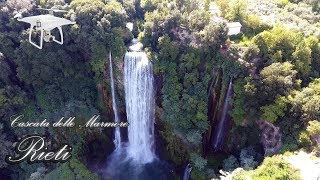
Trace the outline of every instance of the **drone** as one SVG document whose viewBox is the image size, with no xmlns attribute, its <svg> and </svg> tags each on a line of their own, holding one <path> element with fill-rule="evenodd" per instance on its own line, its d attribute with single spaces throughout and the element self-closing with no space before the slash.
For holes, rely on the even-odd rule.
<svg viewBox="0 0 320 180">
<path fill-rule="evenodd" d="M 39 49 L 42 49 L 43 45 L 43 41 L 48 42 L 55 42 L 61 45 L 63 44 L 63 37 L 62 26 L 64 25 L 75 24 L 76 22 L 72 20 L 72 21 L 67 19 L 54 16 L 53 12 L 68 12 L 64 10 L 54 9 L 45 9 L 39 8 L 39 9 L 48 11 L 50 13 L 43 15 L 41 15 L 26 17 L 23 18 L 21 14 L 18 14 L 13 17 L 15 18 L 19 21 L 25 22 L 30 24 L 29 37 L 29 42 L 33 45 Z M 36 31 L 40 31 L 40 43 L 38 44 L 32 41 L 32 34 L 34 30 Z M 51 30 L 55 29 L 56 28 L 59 30 L 60 34 L 60 41 L 56 39 L 56 37 L 52 35 L 51 34 Z"/>
</svg>

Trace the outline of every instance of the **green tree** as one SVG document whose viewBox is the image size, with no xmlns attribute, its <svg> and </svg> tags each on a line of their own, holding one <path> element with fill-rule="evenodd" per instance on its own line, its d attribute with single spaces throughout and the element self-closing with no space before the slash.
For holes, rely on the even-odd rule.
<svg viewBox="0 0 320 180">
<path fill-rule="evenodd" d="M 240 166 L 244 169 L 248 170 L 249 169 L 254 169 L 258 164 L 257 160 L 256 162 L 255 159 L 256 153 L 254 149 L 251 147 L 247 147 L 249 148 L 242 149 L 240 153 Z"/>
<path fill-rule="evenodd" d="M 306 77 L 309 73 L 311 69 L 310 64 L 311 66 L 311 49 L 306 45 L 307 44 L 303 41 L 297 45 L 295 52 L 293 52 L 292 56 L 293 62 L 295 66 L 296 69 L 301 73 L 303 77 Z"/>
<path fill-rule="evenodd" d="M 295 91 L 290 97 L 290 102 L 292 105 L 292 110 L 298 114 L 302 115 L 300 116 L 301 120 L 305 121 L 306 122 L 313 120 L 320 120 L 319 112 L 320 106 L 319 102 L 320 92 L 320 83 L 319 79 L 316 79 L 308 85 L 309 86 L 304 88 L 300 91 Z"/>
<path fill-rule="evenodd" d="M 269 157 L 265 158 L 262 164 L 255 170 L 254 171 L 252 177 L 254 179 L 288 179 L 297 180 L 301 179 L 300 176 L 299 171 L 295 169 L 292 165 L 287 162 L 286 161 L 282 156 L 276 155 L 277 156 Z"/>
<path fill-rule="evenodd" d="M 312 139 L 313 140 L 315 145 L 319 145 L 318 144 L 320 140 L 320 121 L 314 120 L 313 121 L 309 121 L 308 124 L 307 128 L 306 130 L 308 134 Z"/>
<path fill-rule="evenodd" d="M 301 147 L 305 148 L 310 146 L 312 143 L 310 137 L 306 131 L 301 131 L 299 134 L 298 141 Z"/>
<path fill-rule="evenodd" d="M 242 122 L 245 117 L 246 114 L 245 109 L 245 92 L 244 88 L 245 84 L 245 81 L 241 79 L 237 80 L 236 80 L 234 84 L 234 100 L 232 114 L 232 119 L 235 123 L 235 124 L 239 126 Z"/>
<path fill-rule="evenodd" d="M 250 16 L 249 14 L 247 18 L 246 18 L 244 23 L 246 28 L 251 32 L 252 32 L 254 36 L 255 35 L 266 30 L 270 29 L 269 25 L 266 24 L 262 22 L 259 16 L 252 14 Z"/>
<path fill-rule="evenodd" d="M 262 180 L 271 179 L 286 179 L 299 180 L 301 179 L 299 171 L 286 161 L 283 156 L 279 155 L 277 155 L 270 157 L 266 157 L 260 166 L 257 167 L 257 169 L 248 171 L 239 168 L 232 172 L 230 176 L 232 180 L 256 179 Z"/>
<path fill-rule="evenodd" d="M 217 0 L 216 2 L 219 7 L 219 8 L 221 12 L 221 16 L 226 17 L 228 12 L 229 12 L 229 1 L 227 0 Z"/>
<path fill-rule="evenodd" d="M 211 24 L 211 23 L 204 27 L 204 29 L 197 33 L 197 36 L 200 40 L 200 42 L 204 48 L 206 48 L 209 52 L 214 50 L 220 48 L 220 45 L 226 41 L 227 30 L 225 25 L 223 24 Z"/>
<path fill-rule="evenodd" d="M 127 16 L 126 12 L 124 8 L 121 3 L 120 3 L 115 0 L 110 0 L 112 1 L 108 1 L 106 5 L 105 4 L 106 16 L 107 20 L 110 22 L 112 28 L 113 27 L 124 27 Z"/>
<path fill-rule="evenodd" d="M 232 155 L 230 155 L 227 159 L 223 160 L 223 170 L 231 172 L 229 171 L 232 171 L 238 167 L 239 167 L 239 163 L 236 157 Z"/>
<path fill-rule="evenodd" d="M 311 66 L 312 72 L 314 76 L 319 77 L 320 67 L 320 46 L 318 38 L 314 36 L 310 36 L 304 41 L 306 41 L 306 45 L 311 49 Z"/>
<path fill-rule="evenodd" d="M 204 170 L 204 168 L 205 168 L 207 164 L 207 160 L 206 160 L 199 155 L 200 154 L 192 153 L 190 156 L 191 161 L 195 167 L 199 170 Z"/>
<path fill-rule="evenodd" d="M 290 91 L 295 89 L 297 85 L 296 78 L 297 71 L 293 69 L 293 65 L 288 62 L 283 62 L 285 63 L 274 63 L 269 66 L 265 67 L 261 72 L 260 74 L 261 76 L 261 80 L 263 83 L 262 87 L 266 94 L 267 94 L 273 99 L 278 95 L 287 95 Z"/>
<path fill-rule="evenodd" d="M 279 118 L 281 118 L 285 116 L 285 113 L 287 109 L 287 105 L 286 100 L 284 97 L 279 97 L 275 100 L 274 104 L 268 105 L 263 106 L 260 108 L 262 112 L 262 114 L 261 118 L 268 121 L 272 123 L 276 122 Z"/>
<path fill-rule="evenodd" d="M 313 121 L 309 121 L 309 124 L 307 128 L 307 132 L 311 135 L 309 136 L 319 136 L 320 134 L 320 122 L 315 120 Z"/>
<path fill-rule="evenodd" d="M 234 21 L 238 21 L 243 22 L 247 17 L 247 1 L 245 0 L 230 0 L 228 4 L 229 8 L 228 12 L 226 16 L 229 20 Z"/>
<path fill-rule="evenodd" d="M 269 65 L 274 62 L 281 62 L 288 61 L 292 60 L 292 55 L 296 50 L 296 46 L 303 41 L 303 34 L 286 28 L 284 26 L 278 25 L 273 28 L 273 29 L 269 31 L 265 31 L 259 34 L 253 38 L 253 43 L 259 47 L 260 51 L 260 56 L 266 61 L 266 65 Z M 291 63 L 295 64 L 294 61 Z"/>
</svg>

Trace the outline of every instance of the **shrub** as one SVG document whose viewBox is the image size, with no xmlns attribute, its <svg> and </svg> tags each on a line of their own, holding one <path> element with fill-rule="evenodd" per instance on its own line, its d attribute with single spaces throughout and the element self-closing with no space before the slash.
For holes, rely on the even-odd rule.
<svg viewBox="0 0 320 180">
<path fill-rule="evenodd" d="M 318 145 L 318 146 L 319 148 L 320 146 L 318 144 L 319 144 L 320 138 L 320 122 L 315 120 L 313 121 L 309 121 L 309 125 L 308 125 L 306 130 L 308 135 L 309 135 L 310 138 L 311 136 L 310 144 L 312 143 L 311 141 L 313 141 L 315 145 Z"/>
<path fill-rule="evenodd" d="M 239 168 L 237 169 L 233 172 L 231 176 L 233 177 L 230 179 L 235 180 L 244 180 L 248 179 L 249 175 L 248 171 L 243 170 L 245 169 Z"/>
<path fill-rule="evenodd" d="M 275 101 L 275 103 L 273 104 L 263 106 L 260 108 L 263 113 L 261 118 L 266 120 L 272 123 L 276 122 L 276 120 L 281 118 L 285 116 L 285 111 L 287 110 L 287 106 L 285 100 L 286 102 L 285 98 L 281 97 L 278 97 Z"/>
<path fill-rule="evenodd" d="M 253 59 L 254 58 L 258 57 L 259 53 L 259 48 L 255 45 L 251 44 L 245 51 L 243 56 L 244 60 L 249 61 L 247 62 L 251 62 Z"/>
<path fill-rule="evenodd" d="M 223 160 L 223 170 L 228 171 L 232 171 L 238 167 L 239 167 L 239 163 L 236 157 L 232 155 L 227 158 L 228 159 Z"/>
<path fill-rule="evenodd" d="M 295 169 L 292 165 L 285 161 L 285 160 L 282 156 L 278 155 L 271 157 L 267 157 L 263 162 L 254 172 L 252 176 L 253 179 L 285 179 L 296 180 L 301 179 L 300 176 L 299 171 Z"/>
<path fill-rule="evenodd" d="M 240 153 L 240 164 L 243 169 L 247 169 L 246 170 L 255 168 L 258 164 L 258 162 L 254 160 L 257 153 L 255 151 L 252 147 L 247 147 L 249 148 L 242 149 Z"/>
<path fill-rule="evenodd" d="M 307 131 L 310 136 L 320 136 L 320 122 L 315 120 L 313 121 L 309 121 L 309 124 L 307 128 Z"/>
<path fill-rule="evenodd" d="M 290 3 L 289 0 L 276 0 L 276 3 L 278 7 L 282 8 L 289 4 Z"/>
<path fill-rule="evenodd" d="M 298 141 L 301 147 L 307 147 L 311 145 L 312 143 L 310 138 L 307 132 L 305 131 L 301 131 L 303 132 L 300 132 L 298 139 Z"/>
<path fill-rule="evenodd" d="M 195 153 L 191 153 L 190 156 L 191 161 L 195 168 L 201 171 L 202 170 L 204 169 L 207 164 L 207 160 L 200 156 L 199 154 Z"/>
<path fill-rule="evenodd" d="M 282 145 L 282 146 L 280 150 L 280 153 L 290 152 L 294 151 L 298 149 L 298 145 L 294 143 L 289 143 Z"/>
<path fill-rule="evenodd" d="M 264 31 L 265 30 L 271 29 L 271 26 L 261 21 L 260 17 L 258 15 L 252 14 L 253 15 L 249 15 L 246 19 L 244 23 L 245 27 L 247 32 L 252 33 L 255 35 L 259 33 Z"/>
</svg>

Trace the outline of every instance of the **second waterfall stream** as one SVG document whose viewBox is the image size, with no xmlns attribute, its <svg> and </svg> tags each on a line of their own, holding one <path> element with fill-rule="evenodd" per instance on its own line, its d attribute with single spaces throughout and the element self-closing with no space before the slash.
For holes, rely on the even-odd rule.
<svg viewBox="0 0 320 180">
<path fill-rule="evenodd" d="M 112 61 L 111 52 L 109 52 L 109 68 L 111 83 L 112 102 L 112 105 L 114 113 L 114 122 L 116 123 L 120 123 L 117 107 L 115 91 L 114 81 L 113 70 Z M 115 130 L 114 136 L 114 140 L 115 148 L 118 149 L 121 147 L 121 138 L 120 127 L 116 127 Z"/>
</svg>

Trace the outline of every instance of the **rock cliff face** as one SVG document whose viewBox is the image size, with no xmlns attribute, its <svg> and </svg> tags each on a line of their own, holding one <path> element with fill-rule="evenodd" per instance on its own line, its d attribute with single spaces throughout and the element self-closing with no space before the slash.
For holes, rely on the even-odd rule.
<svg viewBox="0 0 320 180">
<path fill-rule="evenodd" d="M 210 126 L 207 131 L 204 135 L 203 142 L 204 147 L 205 145 L 204 151 L 214 152 L 219 151 L 223 151 L 224 144 L 228 134 L 231 121 L 231 117 L 230 112 L 232 108 L 233 90 L 233 86 L 232 79 L 229 80 L 229 83 L 223 81 L 223 73 L 220 69 L 218 70 L 214 70 L 213 76 L 208 90 L 208 119 Z"/>
<path fill-rule="evenodd" d="M 263 120 L 261 120 L 257 122 L 259 129 L 262 131 L 261 136 L 261 142 L 264 148 L 265 154 L 265 156 L 269 156 L 274 154 L 278 152 L 281 147 L 282 143 L 281 138 L 280 128 L 273 125 L 273 124 Z"/>
</svg>

